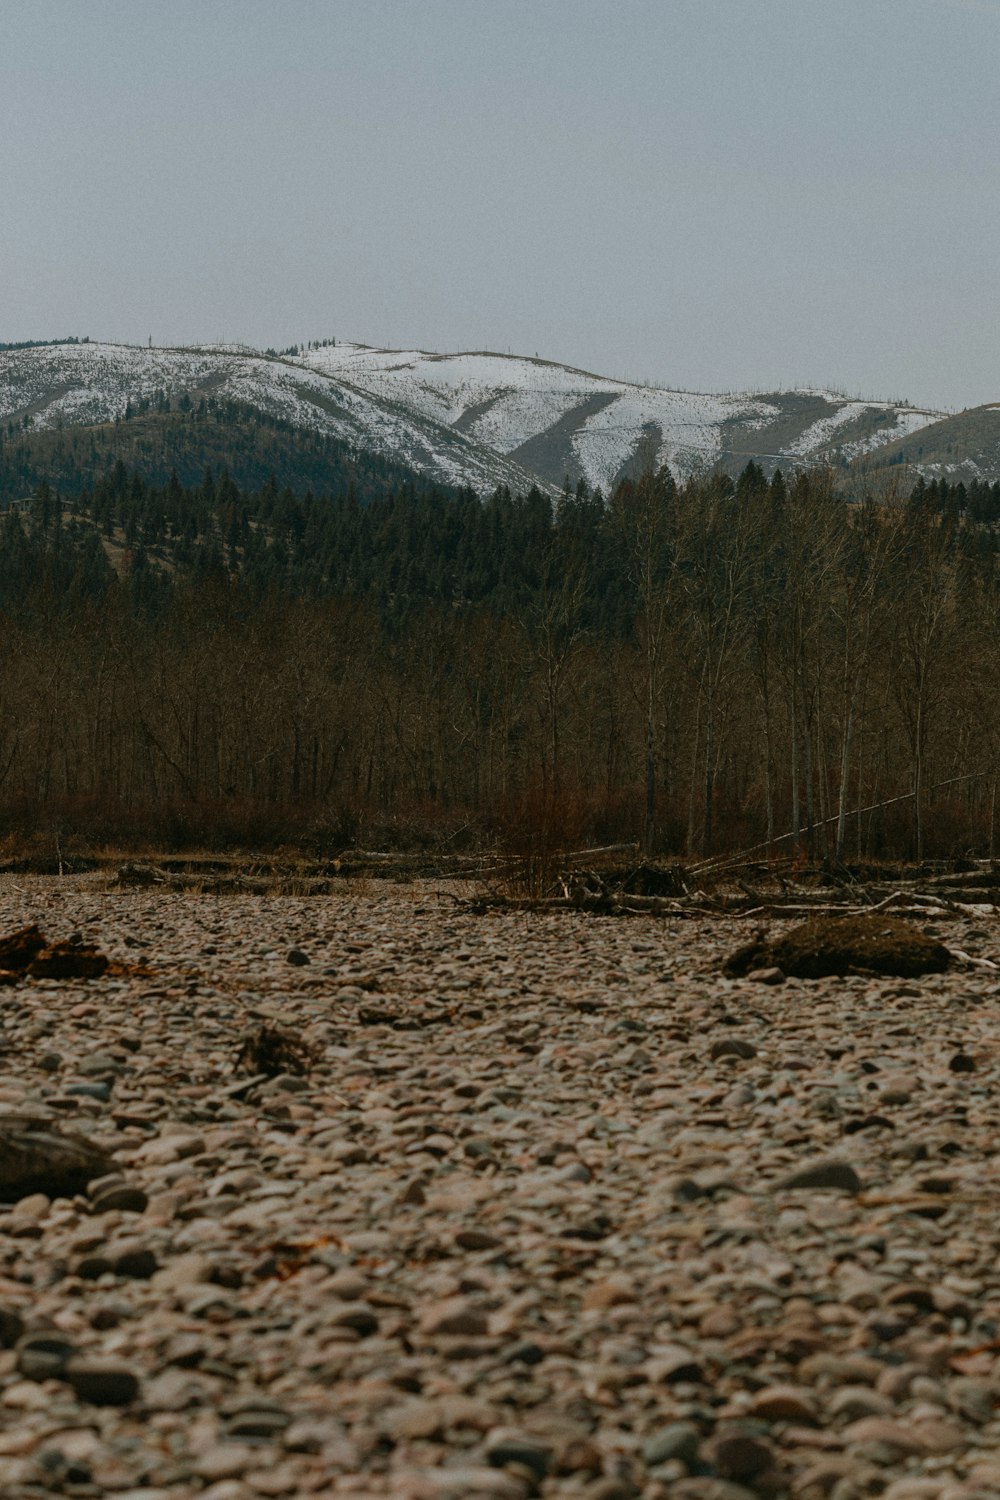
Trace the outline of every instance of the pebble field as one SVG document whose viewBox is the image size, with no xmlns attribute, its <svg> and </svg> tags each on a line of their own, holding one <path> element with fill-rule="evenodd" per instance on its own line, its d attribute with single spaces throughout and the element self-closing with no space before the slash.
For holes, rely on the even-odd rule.
<svg viewBox="0 0 1000 1500">
<path fill-rule="evenodd" d="M 241 897 L 105 889 L 91 876 L 0 883 L 0 933 L 35 921 L 55 940 L 78 934 L 118 962 L 117 978 L 28 980 L 0 992 L 0 1114 L 34 1112 L 107 1148 L 122 1174 L 72 1199 L 33 1194 L 0 1206 L 0 1495 L 166 1500 L 349 1496 L 426 1500 L 527 1500 L 534 1496 L 621 1500 L 863 1500 L 997 1500 L 1000 1479 L 1000 972 L 965 966 L 922 979 L 726 980 L 721 961 L 751 933 L 747 922 L 467 912 L 458 886 L 367 882 L 326 898 Z M 236 1066 L 247 1032 L 266 1021 L 312 1048 L 309 1071 L 261 1078 Z M 986 917 L 941 924 L 942 940 L 977 957 L 998 958 L 1000 929 Z"/>
</svg>

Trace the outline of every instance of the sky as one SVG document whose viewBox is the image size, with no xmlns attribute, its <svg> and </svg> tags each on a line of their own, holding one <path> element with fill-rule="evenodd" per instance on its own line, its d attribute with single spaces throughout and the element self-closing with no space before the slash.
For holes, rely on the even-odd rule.
<svg viewBox="0 0 1000 1500">
<path fill-rule="evenodd" d="M 329 336 L 394 347 L 532 353 L 604 374 L 715 392 L 813 385 L 952 409 L 1000 399 L 996 309 L 1000 304 L 1000 0 L 135 0 L 0 0 L 0 340 L 78 336 L 167 345 L 233 339 L 264 347 Z"/>
</svg>

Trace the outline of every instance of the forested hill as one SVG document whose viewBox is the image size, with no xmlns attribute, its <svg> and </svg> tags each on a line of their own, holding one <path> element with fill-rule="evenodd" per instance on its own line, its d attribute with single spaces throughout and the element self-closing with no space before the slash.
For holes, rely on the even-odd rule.
<svg viewBox="0 0 1000 1500">
<path fill-rule="evenodd" d="M 130 477 L 154 488 L 174 479 L 184 488 L 198 487 L 207 471 L 218 473 L 224 469 L 235 486 L 252 493 L 270 482 L 301 497 L 308 492 L 330 496 L 351 493 L 361 504 L 403 485 L 444 493 L 450 488 L 373 449 L 361 448 L 328 432 L 312 430 L 244 403 L 209 397 L 171 407 L 166 401 L 137 400 L 121 420 L 86 426 L 26 429 L 12 425 L 0 433 L 0 504 L 29 499 L 44 481 L 68 499 L 91 489 L 101 476 L 126 468 Z"/>
</svg>

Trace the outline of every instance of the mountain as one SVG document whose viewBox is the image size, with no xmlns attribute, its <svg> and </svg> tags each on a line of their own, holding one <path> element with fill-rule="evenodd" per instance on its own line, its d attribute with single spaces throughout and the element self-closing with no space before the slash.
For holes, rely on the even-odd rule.
<svg viewBox="0 0 1000 1500">
<path fill-rule="evenodd" d="M 700 468 L 722 467 L 737 473 L 751 458 L 768 468 L 820 461 L 847 462 L 935 422 L 943 414 L 889 402 L 853 400 L 828 391 L 800 390 L 756 395 L 708 395 L 613 380 L 543 359 L 475 352 L 452 355 L 370 348 L 359 344 L 338 343 L 307 350 L 298 362 L 448 425 L 524 466 L 552 486 L 582 478 L 605 489 L 646 459 L 669 464 L 679 477 Z"/>
<path fill-rule="evenodd" d="M 510 459 L 472 440 L 461 431 L 340 380 L 277 356 L 267 356 L 231 346 L 210 346 L 194 349 L 165 349 L 89 342 L 0 350 L 0 421 L 11 432 L 93 427 L 131 417 L 146 410 L 192 409 L 204 401 L 257 412 L 300 430 L 314 432 L 365 453 L 373 453 L 442 484 L 490 490 L 503 483 L 518 491 L 529 489 L 535 477 Z"/>
<path fill-rule="evenodd" d="M 651 461 L 669 464 L 678 477 L 719 466 L 735 474 L 752 458 L 767 470 L 820 462 L 843 465 L 867 456 L 909 462 L 920 471 L 1000 478 L 1000 422 L 992 407 L 950 418 L 943 412 L 813 390 L 719 395 L 691 393 L 612 379 L 542 359 L 482 352 L 446 354 L 330 342 L 278 355 L 226 344 L 177 349 L 83 342 L 0 349 L 0 428 L 10 441 L 19 435 L 78 432 L 171 413 L 240 410 L 303 435 L 309 434 L 447 486 L 467 485 L 483 493 L 501 484 L 523 493 L 534 483 L 550 490 L 581 478 L 608 491 L 621 476 Z M 155 439 L 164 462 L 171 451 L 161 430 Z M 220 440 L 209 461 L 228 462 Z"/>
</svg>

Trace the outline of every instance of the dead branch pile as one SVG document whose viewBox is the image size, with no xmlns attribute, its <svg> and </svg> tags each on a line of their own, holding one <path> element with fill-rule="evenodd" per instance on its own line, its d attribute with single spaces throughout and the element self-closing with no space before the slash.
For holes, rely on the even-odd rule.
<svg viewBox="0 0 1000 1500">
<path fill-rule="evenodd" d="M 130 860 L 118 867 L 109 883 L 116 887 L 223 895 L 273 895 L 319 896 L 337 893 L 349 879 L 374 879 L 405 883 L 419 878 L 462 879 L 484 878 L 505 869 L 508 862 L 492 854 L 469 856 L 444 853 L 387 852 L 351 850 L 330 860 L 292 860 L 250 859 L 245 856 L 223 857 L 163 857 L 155 863 Z"/>
<path fill-rule="evenodd" d="M 797 868 L 790 861 L 779 865 L 751 863 L 710 866 L 650 865 L 588 869 L 570 866 L 554 878 L 549 893 L 540 897 L 524 895 L 498 884 L 487 887 L 464 905 L 477 912 L 496 910 L 582 911 L 600 915 L 660 915 L 680 918 L 722 916 L 787 918 L 825 915 L 848 916 L 877 912 L 927 921 L 986 916 L 1000 909 L 1000 865 L 990 860 L 953 866 Z"/>
<path fill-rule="evenodd" d="M 37 978 L 97 978 L 108 969 L 108 958 L 93 946 L 84 944 L 78 936 L 51 944 L 35 924 L 0 937 L 0 985 L 13 985 L 26 976 Z"/>
</svg>

